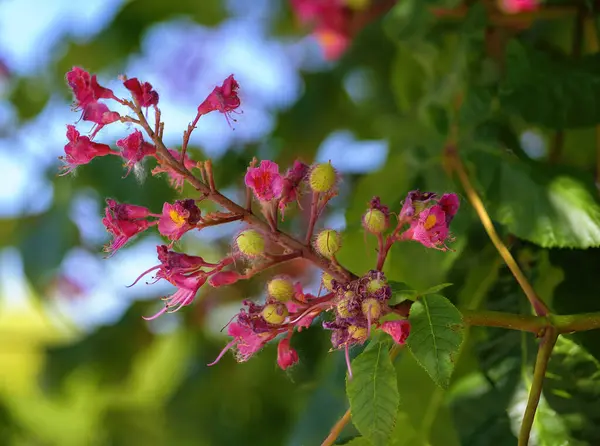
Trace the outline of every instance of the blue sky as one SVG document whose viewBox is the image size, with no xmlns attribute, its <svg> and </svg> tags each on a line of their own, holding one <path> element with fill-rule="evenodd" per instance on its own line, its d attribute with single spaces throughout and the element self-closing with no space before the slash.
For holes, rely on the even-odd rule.
<svg viewBox="0 0 600 446">
<path fill-rule="evenodd" d="M 265 26 L 271 3 L 267 0 L 252 2 L 252 7 L 242 0 L 228 2 L 234 16 L 216 28 L 205 28 L 185 19 L 157 24 L 149 29 L 144 38 L 140 54 L 132 55 L 126 74 L 151 82 L 161 95 L 160 105 L 166 124 L 165 137 L 167 144 L 177 144 L 184 129 L 195 114 L 196 107 L 212 89 L 232 72 L 241 85 L 243 115 L 238 115 L 233 132 L 220 114 L 207 115 L 194 133 L 193 143 L 201 145 L 209 156 L 218 158 L 231 143 L 261 140 L 275 125 L 274 112 L 294 103 L 303 92 L 303 84 L 298 70 L 328 68 L 312 39 L 281 41 L 266 35 Z M 0 56 L 15 74 L 30 75 L 43 71 L 56 55 L 65 37 L 83 41 L 92 37 L 110 22 L 122 4 L 122 0 L 87 0 L 72 8 L 73 0 L 53 0 L 45 3 L 34 0 L 10 0 L 0 3 Z M 79 118 L 60 97 L 51 99 L 44 111 L 36 118 L 0 139 L 0 162 L 4 167 L 0 182 L 0 218 L 41 212 L 52 203 L 52 185 L 43 178 L 44 171 L 59 165 L 57 158 L 62 152 L 65 141 L 65 126 Z M 91 254 L 81 249 L 74 250 L 65 260 L 65 270 L 73 272 L 73 265 L 102 280 L 89 280 L 89 294 L 84 300 L 60 304 L 61 309 L 85 329 L 114 320 L 129 304 L 129 299 L 143 298 L 147 293 L 145 286 L 125 288 L 140 272 L 154 264 L 156 240 L 145 239 L 105 262 L 100 253 Z M 356 141 L 349 129 L 338 129 L 323 142 L 317 157 L 318 161 L 331 160 L 341 173 L 369 172 L 381 167 L 387 157 L 387 145 L 380 141 Z M 107 235 L 99 220 L 101 210 L 93 191 L 85 191 L 73 199 L 72 214 L 87 240 L 96 243 L 106 240 Z M 4 278 L 4 295 L 11 295 L 11 302 L 18 303 L 27 293 L 21 278 L 18 254 L 13 249 L 0 255 L 0 269 L 13 279 Z M 124 127 L 111 126 L 101 132 L 96 139 L 111 144 L 128 130 Z M 0 94 L 0 125 L 16 121 L 11 104 Z M 360 76 L 346 81 L 351 94 L 361 94 Z M 122 88 L 118 81 L 105 78 L 99 73 L 100 81 L 117 91 Z M 343 216 L 333 216 L 332 224 L 343 227 Z M 181 60 L 184 53 L 186 64 L 168 62 Z M 189 41 L 202 42 L 190 47 Z M 78 125 L 85 132 L 85 122 Z M 13 156 L 17 147 L 20 157 Z"/>
</svg>

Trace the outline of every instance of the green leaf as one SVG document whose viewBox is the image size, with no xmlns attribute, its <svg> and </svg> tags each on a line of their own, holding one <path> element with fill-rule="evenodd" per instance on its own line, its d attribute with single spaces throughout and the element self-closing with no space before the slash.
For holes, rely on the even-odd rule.
<svg viewBox="0 0 600 446">
<path fill-rule="evenodd" d="M 444 283 L 430 287 L 422 291 L 415 290 L 405 283 L 396 281 L 389 281 L 388 284 L 392 291 L 392 296 L 387 304 L 391 305 L 395 305 L 405 300 L 416 300 L 420 297 L 430 294 L 435 294 L 443 289 L 453 285 L 452 283 Z"/>
<path fill-rule="evenodd" d="M 22 78 L 18 79 L 10 94 L 9 98 L 17 112 L 19 119 L 24 120 L 28 120 L 34 118 L 40 113 L 47 103 L 50 97 L 50 93 L 48 90 L 48 86 L 44 78 L 38 77 L 33 77 L 29 78 Z"/>
<path fill-rule="evenodd" d="M 478 151 L 469 154 L 469 158 L 476 166 L 476 176 L 482 187 L 486 200 L 486 206 L 492 218 L 505 225 L 514 235 L 544 247 L 557 247 L 586 248 L 600 246 L 600 206 L 596 198 L 592 181 L 586 181 L 585 174 L 571 175 L 566 171 L 534 163 L 525 163 L 501 154 Z"/>
<path fill-rule="evenodd" d="M 560 337 L 549 362 L 544 385 L 544 396 L 549 406 L 558 417 L 565 430 L 573 437 L 568 444 L 600 444 L 600 406 L 598 402 L 600 395 L 600 363 L 589 353 L 573 341 L 565 337 Z M 556 415 L 553 423 L 545 423 L 546 430 L 556 427 Z M 554 433 L 556 429 L 553 429 L 549 432 Z"/>
<path fill-rule="evenodd" d="M 402 395 L 400 412 L 397 417 L 396 426 L 389 446 L 459 446 L 460 444 L 454 424 L 453 416 L 446 404 L 447 393 L 433 382 L 428 374 L 415 359 L 412 354 L 401 354 L 395 364 L 397 372 L 399 393 Z"/>
<path fill-rule="evenodd" d="M 362 435 L 376 446 L 385 445 L 394 427 L 399 401 L 396 373 L 391 361 L 386 344 L 380 342 L 378 345 L 365 351 L 352 361 L 353 379 L 347 381 L 346 391 L 349 399 L 353 423 Z"/>
<path fill-rule="evenodd" d="M 431 294 L 435 294 L 440 291 L 448 287 L 454 285 L 451 283 L 444 283 L 437 285 L 429 288 L 423 291 L 420 291 L 416 294 L 419 296 L 423 296 Z"/>
<path fill-rule="evenodd" d="M 448 388 L 458 353 L 463 340 L 464 328 L 461 314 L 448 299 L 440 295 L 429 295 L 417 301 L 412 305 L 409 317 L 411 325 L 411 332 L 407 342 L 409 349 L 416 359 L 436 383 L 443 388 Z"/>
<path fill-rule="evenodd" d="M 392 296 L 388 302 L 389 305 L 395 305 L 405 300 L 415 300 L 417 296 L 417 291 L 411 288 L 410 286 L 403 282 L 395 281 L 389 281 L 388 284 L 390 287 L 392 292 Z"/>
<path fill-rule="evenodd" d="M 405 0 L 407 1 L 398 2 L 385 17 L 383 24 L 386 33 L 393 41 L 413 41 L 422 38 L 429 29 L 433 23 L 434 18 L 425 5 L 420 0 Z"/>
<path fill-rule="evenodd" d="M 503 108 L 521 116 L 528 122 L 558 129 L 592 126 L 600 122 L 600 105 L 598 101 L 600 93 L 600 52 L 576 59 L 559 54 L 540 51 L 522 44 L 512 38 L 507 49 L 507 71 L 505 79 L 501 86 L 500 97 Z"/>
</svg>

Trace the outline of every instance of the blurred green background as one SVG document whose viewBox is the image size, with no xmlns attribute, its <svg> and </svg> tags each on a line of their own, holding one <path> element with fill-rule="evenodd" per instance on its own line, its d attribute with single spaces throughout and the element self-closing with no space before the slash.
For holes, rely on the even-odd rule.
<svg viewBox="0 0 600 446">
<path fill-rule="evenodd" d="M 540 295 L 560 312 L 599 311 L 595 278 L 600 264 L 600 209 L 593 181 L 596 161 L 595 125 L 599 124 L 597 57 L 575 65 L 563 64 L 561 57 L 570 57 L 575 23 L 573 14 L 521 30 L 516 46 L 509 50 L 509 69 L 505 74 L 487 50 L 489 25 L 483 7 L 473 6 L 462 19 L 436 22 L 426 6 L 449 7 L 458 2 L 401 2 L 387 16 L 366 26 L 340 61 L 325 62 L 315 41 L 298 24 L 285 0 L 90 0 L 78 3 L 61 0 L 7 0 L 0 3 L 0 226 L 0 445 L 318 445 L 347 407 L 344 386 L 346 369 L 342 353 L 329 353 L 329 337 L 318 323 L 292 338 L 301 362 L 288 373 L 277 369 L 275 345 L 270 345 L 244 365 L 227 355 L 216 367 L 207 367 L 227 341 L 220 328 L 239 310 L 241 299 L 262 297 L 265 276 L 219 290 L 204 288 L 191 306 L 147 324 L 141 317 L 153 314 L 171 289 L 160 284 L 126 287 L 143 271 L 154 265 L 159 236 L 150 230 L 107 261 L 100 250 L 109 238 L 101 223 L 105 197 L 158 211 L 177 196 L 164 179 L 139 172 L 126 178 L 119 159 L 102 158 L 66 177 L 57 177 L 67 124 L 78 121 L 63 75 L 75 64 L 97 74 L 101 83 L 124 95 L 117 76 L 122 73 L 151 82 L 159 94 L 167 145 L 176 148 L 200 101 L 231 72 L 239 80 L 243 111 L 231 128 L 218 112 L 203 118 L 190 143 L 194 160 L 213 159 L 217 185 L 230 196 L 243 199 L 242 178 L 251 157 L 276 160 L 284 169 L 297 157 L 306 162 L 331 160 L 342 176 L 341 190 L 320 225 L 346 230 L 340 262 L 360 275 L 375 265 L 375 240 L 364 236 L 359 221 L 369 199 L 376 194 L 396 212 L 408 190 L 460 191 L 442 168 L 442 152 L 451 119 L 458 119 L 468 164 L 494 218 Z M 408 353 L 396 362 L 402 403 L 393 445 L 513 445 L 526 398 L 535 348 L 531 336 L 491 329 L 472 329 L 449 391 L 438 390 Z M 453 252 L 442 253 L 409 243 L 393 249 L 385 274 L 419 289 L 451 281 L 447 296 L 463 307 L 529 312 L 524 298 L 496 254 L 465 199 L 453 226 Z M 536 445 L 600 445 L 599 335 L 592 333 L 560 341 L 534 431 Z M 217 261 L 229 248 L 239 224 L 186 235 L 176 249 Z M 316 271 L 299 261 L 276 272 L 290 274 L 316 293 Z M 295 209 L 286 214 L 285 230 L 302 235 L 307 215 Z M 117 123 L 101 131 L 96 140 L 112 144 L 129 130 Z M 465 104 L 458 117 L 452 115 L 453 99 L 462 91 Z M 346 442 L 358 434 L 349 424 L 339 441 Z M 77 124 L 83 134 L 89 123 Z"/>
</svg>

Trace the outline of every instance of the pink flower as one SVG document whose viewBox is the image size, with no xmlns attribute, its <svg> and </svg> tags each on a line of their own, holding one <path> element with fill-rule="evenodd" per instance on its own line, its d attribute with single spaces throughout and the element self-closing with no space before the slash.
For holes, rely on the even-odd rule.
<svg viewBox="0 0 600 446">
<path fill-rule="evenodd" d="M 404 345 L 408 336 L 410 332 L 410 324 L 408 320 L 395 320 L 385 322 L 381 325 L 381 329 L 392 337 L 395 343 L 399 345 Z"/>
<path fill-rule="evenodd" d="M 228 330 L 228 335 L 234 338 L 237 353 L 236 357 L 239 362 L 243 362 L 247 360 L 264 346 L 268 340 L 272 339 L 272 336 L 267 333 L 256 333 L 250 328 L 235 322 L 229 325 Z"/>
<path fill-rule="evenodd" d="M 215 287 L 227 286 L 232 284 L 243 278 L 238 272 L 234 271 L 221 271 L 211 276 L 208 281 L 211 286 Z"/>
<path fill-rule="evenodd" d="M 193 199 L 187 199 L 185 200 L 178 200 L 172 205 L 168 203 L 164 203 L 162 213 L 158 223 L 158 229 L 161 235 L 165 236 L 174 241 L 178 240 L 186 232 L 195 228 L 197 224 L 201 219 L 200 210 L 196 205 Z"/>
<path fill-rule="evenodd" d="M 92 137 L 102 129 L 106 125 L 118 121 L 120 117 L 119 113 L 111 111 L 108 108 L 105 104 L 98 102 L 87 104 L 84 109 L 82 117 L 84 121 L 88 121 L 93 122 L 97 125 L 92 134 Z"/>
<path fill-rule="evenodd" d="M 297 160 L 293 163 L 293 167 L 288 170 L 283 178 L 283 182 L 281 194 L 281 199 L 279 203 L 279 208 L 283 216 L 286 207 L 288 203 L 298 200 L 300 193 L 300 187 L 307 175 L 309 170 L 309 166 Z"/>
<path fill-rule="evenodd" d="M 283 188 L 283 180 L 279 172 L 279 168 L 277 164 L 268 160 L 262 160 L 259 167 L 249 168 L 245 177 L 245 182 L 246 186 L 252 189 L 256 197 L 261 201 L 269 201 L 280 196 Z"/>
<path fill-rule="evenodd" d="M 302 23 L 312 26 L 313 30 L 313 34 L 323 49 L 325 57 L 330 60 L 334 60 L 340 57 L 349 45 L 352 37 L 352 25 L 353 11 L 341 0 L 292 0 L 292 7 Z"/>
<path fill-rule="evenodd" d="M 190 305 L 193 301 L 198 291 L 206 281 L 207 277 L 205 273 L 199 273 L 192 276 L 184 278 L 176 283 L 177 289 L 173 294 L 165 298 L 164 297 L 165 305 L 163 308 L 153 315 L 148 317 L 143 316 L 143 319 L 149 321 L 157 318 L 166 312 L 171 313 L 178 311 L 184 306 Z"/>
<path fill-rule="evenodd" d="M 460 206 L 460 202 L 458 196 L 453 193 L 445 194 L 439 199 L 438 204 L 444 212 L 446 217 L 446 223 L 448 226 L 456 214 Z"/>
<path fill-rule="evenodd" d="M 131 238 L 147 229 L 155 223 L 145 220 L 145 218 L 152 215 L 148 209 L 143 207 L 125 204 L 120 204 L 111 199 L 107 199 L 107 206 L 105 210 L 105 217 L 102 221 L 108 232 L 115 236 L 112 242 L 103 249 L 112 255 L 119 249 L 127 243 Z"/>
<path fill-rule="evenodd" d="M 539 0 L 498 0 L 498 6 L 500 10 L 508 14 L 516 14 L 524 12 L 532 11 L 536 10 L 539 6 L 540 2 Z"/>
<path fill-rule="evenodd" d="M 93 122 L 98 125 L 92 135 L 92 137 L 104 126 L 120 119 L 120 115 L 116 112 L 110 111 L 106 105 L 97 101 L 100 99 L 117 99 L 111 90 L 99 85 L 94 74 L 92 77 L 88 72 L 78 67 L 74 67 L 66 76 L 67 81 L 75 96 L 76 109 L 83 109 L 83 120 Z"/>
<path fill-rule="evenodd" d="M 211 275 L 218 272 L 223 268 L 231 263 L 228 258 L 218 264 L 206 263 L 203 258 L 198 256 L 193 256 L 168 250 L 168 248 L 164 245 L 157 246 L 157 251 L 160 264 L 142 273 L 131 286 L 138 282 L 140 279 L 151 271 L 158 270 L 155 276 L 156 280 L 164 279 L 177 287 L 177 291 L 165 299 L 165 307 L 150 317 L 143 317 L 147 320 L 152 320 L 167 312 L 175 312 L 184 306 L 191 304 L 198 291 Z M 214 269 L 207 271 L 203 271 L 202 267 L 211 267 Z"/>
<path fill-rule="evenodd" d="M 66 80 L 74 95 L 76 100 L 76 108 L 83 108 L 98 101 L 100 99 L 116 99 L 112 91 L 99 85 L 96 78 L 96 75 L 91 76 L 88 72 L 79 67 L 74 67 L 66 75 Z"/>
<path fill-rule="evenodd" d="M 166 280 L 175 285 L 184 281 L 190 274 L 198 272 L 204 267 L 218 268 L 214 272 L 218 271 L 231 263 L 230 258 L 226 258 L 221 262 L 217 264 L 206 262 L 202 257 L 190 255 L 169 250 L 167 246 L 160 244 L 157 248 L 157 252 L 160 265 L 157 266 L 144 273 L 140 277 L 155 269 L 160 269 L 156 276 Z"/>
<path fill-rule="evenodd" d="M 126 80 L 123 84 L 132 94 L 138 104 L 142 107 L 148 107 L 153 106 L 158 104 L 159 99 L 159 95 L 153 88 L 151 84 L 147 82 L 141 84 L 137 78 L 133 78 Z"/>
<path fill-rule="evenodd" d="M 431 192 L 427 192 L 423 193 L 418 190 L 415 190 L 408 193 L 406 198 L 403 204 L 399 217 L 402 219 L 407 219 L 417 217 L 422 210 L 426 207 L 428 202 L 436 198 L 436 194 Z"/>
<path fill-rule="evenodd" d="M 198 108 L 199 115 L 203 115 L 216 110 L 224 114 L 229 124 L 230 114 L 240 106 L 241 102 L 237 92 L 239 88 L 239 85 L 232 74 L 224 80 L 223 84 L 214 88 L 212 92 L 207 97 Z"/>
<path fill-rule="evenodd" d="M 168 166 L 159 165 L 152 170 L 152 174 L 156 175 L 160 173 L 167 173 L 169 177 L 169 181 L 172 187 L 180 191 L 183 187 L 185 182 L 185 177 L 181 174 L 179 172 L 175 171 Z M 191 170 L 196 167 L 197 163 L 189 158 L 186 152 L 184 163 L 187 170 Z M 181 153 L 176 150 L 168 149 L 169 153 L 178 161 L 181 161 Z"/>
<path fill-rule="evenodd" d="M 410 229 L 403 234 L 403 240 L 408 238 L 419 242 L 429 248 L 433 248 L 445 251 L 448 248 L 444 245 L 449 233 L 448 226 L 446 222 L 446 216 L 441 206 L 435 205 L 430 208 L 423 210 L 419 215 L 418 219 L 413 221 Z"/>
<path fill-rule="evenodd" d="M 278 347 L 277 363 L 282 370 L 285 370 L 290 367 L 297 363 L 299 359 L 297 353 L 294 349 L 290 347 L 290 340 L 288 336 L 279 342 Z"/>
<path fill-rule="evenodd" d="M 115 144 L 122 149 L 121 156 L 127 161 L 126 165 L 128 169 L 127 173 L 128 175 L 132 168 L 146 156 L 154 156 L 156 152 L 156 147 L 143 139 L 143 134 L 138 130 L 136 130 L 126 137 L 118 140 Z"/>
<path fill-rule="evenodd" d="M 96 157 L 103 156 L 110 154 L 115 154 L 108 145 L 94 142 L 85 136 L 80 136 L 80 134 L 73 125 L 68 125 L 66 135 L 69 142 L 64 146 L 65 156 L 59 158 L 67 164 L 63 168 L 64 172 L 63 175 L 73 171 L 79 165 L 87 164 Z"/>
<path fill-rule="evenodd" d="M 323 54 L 327 60 L 336 60 L 340 58 L 350 45 L 350 37 L 344 34 L 327 28 L 324 28 L 319 30 L 315 30 L 313 34 L 323 50 Z"/>
<path fill-rule="evenodd" d="M 84 109 L 83 116 L 83 120 L 93 122 L 97 124 L 101 127 L 119 120 L 120 118 L 119 113 L 111 111 L 108 108 L 105 104 L 99 102 L 95 102 L 87 105 Z"/>
</svg>

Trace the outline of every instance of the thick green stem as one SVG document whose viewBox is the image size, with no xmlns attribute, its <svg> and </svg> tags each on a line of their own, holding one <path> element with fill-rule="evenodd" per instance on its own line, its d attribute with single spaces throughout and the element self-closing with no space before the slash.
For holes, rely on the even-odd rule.
<svg viewBox="0 0 600 446">
<path fill-rule="evenodd" d="M 527 446 L 535 416 L 536 410 L 541 396 L 544 378 L 548 363 L 553 349 L 556 343 L 558 336 L 558 330 L 551 328 L 546 330 L 545 334 L 541 340 L 534 370 L 534 374 L 527 404 L 522 423 L 518 441 L 518 446 Z"/>
<path fill-rule="evenodd" d="M 466 324 L 474 326 L 483 326 L 496 327 L 538 333 L 549 325 L 549 320 L 543 317 L 528 315 L 515 314 L 492 311 L 481 310 L 477 311 L 469 310 L 462 310 L 463 319 Z M 600 314 L 597 316 L 600 318 Z"/>
<path fill-rule="evenodd" d="M 552 323 L 560 333 L 568 333 L 591 330 L 600 328 L 600 313 L 596 312 L 597 313 L 587 313 L 572 315 L 555 315 L 551 316 Z"/>
</svg>

